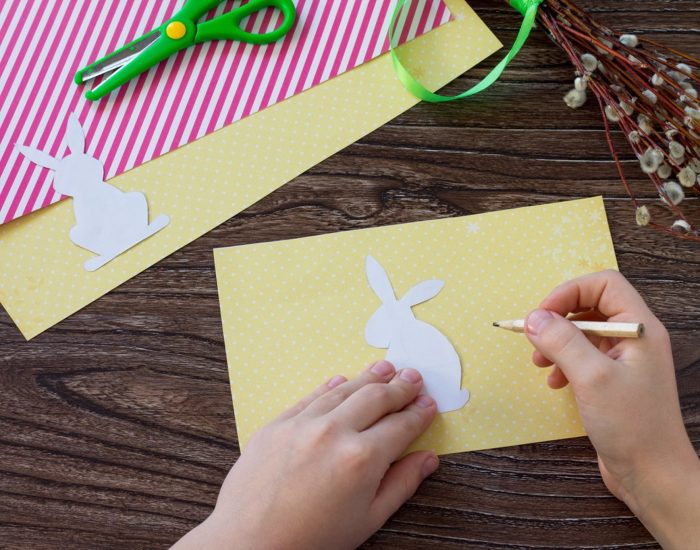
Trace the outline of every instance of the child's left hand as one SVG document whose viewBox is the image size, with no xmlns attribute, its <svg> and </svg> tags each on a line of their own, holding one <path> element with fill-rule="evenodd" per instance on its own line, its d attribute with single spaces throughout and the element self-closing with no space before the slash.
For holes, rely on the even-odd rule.
<svg viewBox="0 0 700 550">
<path fill-rule="evenodd" d="M 252 437 L 245 451 L 227 476 L 214 511 L 206 521 L 183 538 L 174 548 L 306 548 L 355 548 L 375 532 L 416 490 L 421 482 L 437 468 L 438 460 L 434 453 L 426 451 L 416 452 L 398 460 L 409 445 L 429 427 L 437 412 L 433 398 L 419 394 L 423 384 L 419 373 L 411 368 L 397 373 L 390 363 L 380 360 L 350 382 L 342 377 L 335 377 L 287 411 Z"/>
</svg>

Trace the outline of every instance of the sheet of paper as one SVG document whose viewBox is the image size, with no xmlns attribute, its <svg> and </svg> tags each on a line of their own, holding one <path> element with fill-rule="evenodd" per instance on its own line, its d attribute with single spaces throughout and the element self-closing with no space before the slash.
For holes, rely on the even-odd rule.
<svg viewBox="0 0 700 550">
<path fill-rule="evenodd" d="M 365 270 L 369 285 L 380 300 L 379 306 L 367 322 L 364 331 L 366 342 L 374 347 L 387 349 L 385 358 L 393 364 L 396 369 L 413 368 L 422 374 L 425 392 L 435 399 L 438 412 L 449 412 L 462 408 L 467 404 L 470 394 L 468 389 L 462 387 L 462 370 L 459 355 L 450 341 L 440 330 L 416 316 L 412 307 L 436 297 L 444 287 L 444 281 L 433 279 L 419 282 L 402 295 L 397 295 L 387 272 L 373 256 L 368 255 L 365 260 Z"/>
<path fill-rule="evenodd" d="M 438 329 L 452 343 L 462 362 L 462 387 L 470 391 L 469 401 L 463 408 L 440 415 L 414 448 L 433 449 L 442 454 L 514 445 L 584 435 L 570 390 L 553 391 L 545 384 L 549 369 L 538 369 L 531 364 L 531 347 L 523 336 L 492 327 L 495 320 L 525 317 L 555 285 L 571 278 L 606 268 L 616 268 L 615 255 L 601 197 L 580 200 L 478 215 L 344 232 L 328 235 L 215 250 L 216 271 L 238 436 L 242 447 L 257 429 L 333 375 L 355 376 L 368 363 L 385 355 L 365 341 L 365 324 L 377 308 L 377 297 L 365 278 L 366 257 L 382 258 L 383 266 L 390 266 L 393 289 L 402 297 L 416 282 L 439 278 L 446 284 L 438 296 L 413 308 L 416 317 Z"/>
<path fill-rule="evenodd" d="M 55 158 L 42 151 L 21 145 L 17 146 L 23 156 L 39 166 L 51 171 L 53 179 L 52 186 L 63 194 L 73 198 L 75 225 L 70 229 L 69 237 L 74 244 L 94 253 L 96 255 L 85 262 L 84 267 L 87 271 L 95 271 L 116 257 L 162 229 L 169 223 L 168 215 L 162 214 L 151 222 L 149 217 L 147 200 L 143 193 L 133 191 L 125 193 L 102 180 L 104 171 L 100 161 L 84 153 L 86 145 L 83 130 L 77 116 L 73 113 L 69 116 L 66 126 L 66 137 L 71 153 L 64 158 Z"/>
<path fill-rule="evenodd" d="M 14 148 L 14 143 L 26 144 L 62 158 L 67 153 L 61 125 L 71 111 L 77 113 L 92 141 L 88 152 L 104 162 L 108 179 L 364 63 L 387 50 L 386 29 L 396 0 L 295 0 L 298 16 L 294 29 L 279 42 L 261 46 L 229 41 L 208 42 L 185 50 L 94 104 L 83 97 L 86 88 L 72 83 L 75 71 L 104 56 L 167 20 L 184 4 L 184 0 L 115 1 L 111 2 L 63 0 L 52 2 L 2 2 L 0 16 L 5 31 L 0 41 L 0 94 L 3 103 L 0 113 L 0 224 L 63 199 L 52 187 L 46 174 L 23 160 Z M 405 42 L 448 21 L 450 14 L 442 0 L 415 1 L 401 37 Z M 275 29 L 282 17 L 280 11 L 264 10 L 244 21 L 245 30 L 260 33 Z M 223 2 L 214 13 L 221 14 L 242 2 Z"/>
<path fill-rule="evenodd" d="M 135 275 L 228 219 L 322 160 L 374 130 L 417 103 L 396 79 L 389 56 L 384 55 L 353 70 L 139 167 L 114 178 L 109 182 L 124 191 L 142 191 L 148 198 L 150 212 L 169 214 L 172 222 L 164 229 L 94 273 L 86 273 L 81 267 L 91 254 L 74 246 L 66 236 L 74 222 L 72 206 L 65 201 L 0 227 L 0 301 L 26 338 L 32 338 Z M 422 74 L 425 82 L 435 88 L 448 82 L 499 48 L 500 43 L 463 0 L 448 0 L 446 4 L 456 19 L 402 47 L 402 57 Z M 319 105 L 334 107 L 318 109 Z"/>
</svg>

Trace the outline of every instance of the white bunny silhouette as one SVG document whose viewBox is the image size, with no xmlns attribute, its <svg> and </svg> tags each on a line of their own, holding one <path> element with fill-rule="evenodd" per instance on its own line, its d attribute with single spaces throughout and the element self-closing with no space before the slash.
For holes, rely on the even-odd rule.
<svg viewBox="0 0 700 550">
<path fill-rule="evenodd" d="M 366 272 L 369 284 L 383 303 L 366 324 L 365 339 L 371 345 L 378 348 L 388 348 L 386 358 L 398 369 L 410 367 L 419 371 L 423 377 L 425 391 L 436 400 L 439 412 L 450 412 L 461 408 L 468 402 L 470 395 L 469 391 L 461 388 L 462 371 L 459 356 L 446 336 L 430 324 L 417 320 L 411 307 L 435 297 L 444 286 L 444 282 L 439 280 L 430 280 L 419 283 L 410 289 L 400 300 L 396 299 L 389 277 L 380 264 L 371 256 L 366 257 Z"/>
<path fill-rule="evenodd" d="M 71 154 L 59 160 L 42 151 L 23 145 L 17 145 L 20 152 L 32 162 L 55 171 L 53 186 L 58 193 L 72 197 L 76 224 L 70 229 L 70 238 L 73 243 L 98 255 L 85 262 L 84 266 L 87 271 L 95 271 L 125 251 L 164 228 L 170 221 L 167 215 L 158 216 L 152 223 L 148 224 L 148 204 L 142 192 L 124 192 L 103 181 L 104 170 L 100 161 L 85 153 L 85 140 L 82 128 L 76 115 L 71 113 L 67 126 L 67 139 Z"/>
</svg>

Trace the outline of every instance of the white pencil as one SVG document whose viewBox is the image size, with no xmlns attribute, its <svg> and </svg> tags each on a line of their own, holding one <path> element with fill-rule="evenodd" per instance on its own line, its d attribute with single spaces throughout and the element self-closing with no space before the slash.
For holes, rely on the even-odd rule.
<svg viewBox="0 0 700 550">
<path fill-rule="evenodd" d="M 644 332 L 644 325 L 640 323 L 602 322 L 580 321 L 572 321 L 574 325 L 584 333 L 604 337 L 633 338 L 638 338 L 642 336 Z M 524 333 L 525 320 L 506 320 L 506 321 L 493 322 L 493 326 L 518 333 Z"/>
</svg>

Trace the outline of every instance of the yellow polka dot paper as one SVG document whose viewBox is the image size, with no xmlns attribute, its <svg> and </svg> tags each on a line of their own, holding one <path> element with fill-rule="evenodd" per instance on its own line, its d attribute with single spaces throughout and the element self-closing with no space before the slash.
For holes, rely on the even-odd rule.
<svg viewBox="0 0 700 550">
<path fill-rule="evenodd" d="M 68 233 L 74 222 L 72 202 L 68 200 L 0 227 L 0 301 L 27 339 L 35 336 L 233 216 L 319 162 L 384 124 L 417 103 L 396 78 L 389 55 L 383 55 L 351 71 L 110 180 L 110 184 L 126 191 L 142 191 L 147 197 L 152 218 L 166 212 L 171 220 L 170 225 L 96 271 L 88 274 L 82 265 L 93 254 L 72 244 Z M 454 20 L 400 47 L 400 54 L 410 68 L 434 89 L 447 83 L 498 49 L 501 44 L 463 0 L 446 0 Z"/>
<path fill-rule="evenodd" d="M 352 378 L 371 361 L 383 358 L 386 350 L 371 347 L 365 339 L 365 324 L 382 303 L 369 285 L 364 268 L 369 254 L 384 266 L 398 298 L 420 281 L 440 278 L 446 285 L 433 299 L 413 307 L 414 315 L 445 334 L 460 356 L 463 388 L 470 390 L 470 401 L 461 409 L 440 415 L 426 434 L 417 441 L 413 448 L 429 448 L 443 454 L 579 436 L 584 434 L 570 390 L 551 391 L 545 383 L 549 369 L 538 369 L 531 364 L 531 348 L 524 336 L 492 327 L 492 321 L 524 317 L 555 285 L 574 277 L 617 265 L 601 197 L 589 199 L 455 218 L 381 227 L 306 238 L 214 250 L 215 261 L 231 386 L 239 440 L 243 447 L 255 431 L 336 373 Z"/>
</svg>

